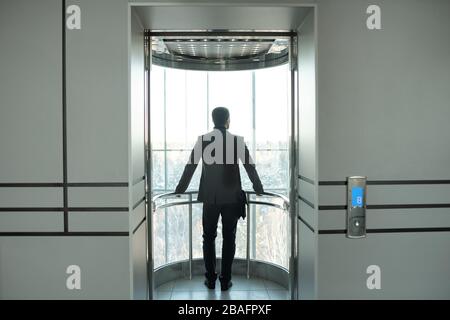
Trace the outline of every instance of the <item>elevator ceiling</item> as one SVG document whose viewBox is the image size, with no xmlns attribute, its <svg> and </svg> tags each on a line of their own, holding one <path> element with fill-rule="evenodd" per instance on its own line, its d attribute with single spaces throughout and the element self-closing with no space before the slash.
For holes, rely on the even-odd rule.
<svg viewBox="0 0 450 320">
<path fill-rule="evenodd" d="M 195 37 L 176 37 L 172 36 L 164 37 L 152 37 L 152 55 L 154 64 L 167 67 L 196 70 L 207 70 L 216 71 L 239 70 L 256 69 L 270 67 L 287 63 L 289 59 L 289 37 L 274 37 L 230 36 L 223 35 L 219 36 Z"/>
</svg>

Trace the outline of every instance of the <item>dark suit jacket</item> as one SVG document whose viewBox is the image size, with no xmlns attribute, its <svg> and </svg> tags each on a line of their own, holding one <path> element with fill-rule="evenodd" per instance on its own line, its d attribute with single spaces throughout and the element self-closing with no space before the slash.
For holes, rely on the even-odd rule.
<svg viewBox="0 0 450 320">
<path fill-rule="evenodd" d="M 242 190 L 239 166 L 240 159 L 253 185 L 253 189 L 258 193 L 263 193 L 264 190 L 252 159 L 242 137 L 231 134 L 224 128 L 215 128 L 214 130 L 204 135 L 199 137 L 190 157 L 189 162 L 185 167 L 184 171 L 175 192 L 182 193 L 186 190 L 189 184 L 201 157 L 202 157 L 202 171 L 199 188 L 198 197 L 197 201 L 210 204 L 221 204 L 242 203 Z M 223 160 L 218 163 L 207 163 L 202 155 L 206 154 L 205 149 L 214 141 L 214 137 L 219 134 L 223 137 L 223 144 L 224 148 L 222 156 L 217 157 Z M 231 138 L 234 142 L 235 148 L 233 153 L 227 158 L 227 149 L 224 147 Z M 241 146 L 242 152 L 236 150 Z M 209 151 L 212 149 L 210 145 Z"/>
</svg>

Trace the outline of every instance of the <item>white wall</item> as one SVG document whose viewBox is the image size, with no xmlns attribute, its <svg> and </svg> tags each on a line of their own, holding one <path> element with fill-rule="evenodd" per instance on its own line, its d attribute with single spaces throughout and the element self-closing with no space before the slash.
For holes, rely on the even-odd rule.
<svg viewBox="0 0 450 320">
<path fill-rule="evenodd" d="M 63 56 L 63 32 L 65 16 L 60 0 L 28 1 L 1 1 L 0 8 L 1 76 L 0 103 L 0 298 L 130 298 L 132 286 L 130 265 L 128 155 L 128 2 L 124 0 L 67 1 L 67 5 L 74 4 L 81 6 L 81 30 L 66 30 L 66 54 Z M 81 290 L 68 290 L 66 286 L 66 267 L 77 264 L 81 269 Z M 67 185 L 64 184 L 64 141 L 67 147 Z M 66 58 L 66 88 L 63 79 L 63 57 Z M 66 93 L 67 114 L 63 115 L 64 104 L 63 93 Z M 67 137 L 62 136 L 65 122 L 67 130 Z M 66 204 L 68 208 L 66 219 L 63 208 Z M 63 195 L 67 189 L 67 200 Z"/>
<path fill-rule="evenodd" d="M 448 146 L 450 110 L 449 106 L 450 94 L 450 1 L 374 1 L 346 0 L 346 1 L 319 1 L 318 111 L 319 141 L 319 181 L 344 181 L 348 175 L 367 175 L 369 180 L 419 180 L 450 179 L 450 150 Z M 428 231 L 424 228 L 450 227 L 450 213 L 448 208 L 433 208 L 427 205 L 449 203 L 450 185 L 413 184 L 409 185 L 368 185 L 368 205 L 425 204 L 424 208 L 400 209 L 367 209 L 367 228 L 373 230 L 364 240 L 347 240 L 344 234 L 319 234 L 318 261 L 318 298 L 334 299 L 339 298 L 450 298 L 450 283 L 446 281 L 450 256 L 450 233 Z M 319 210 L 319 226 L 321 230 L 345 230 L 345 210 Z M 319 206 L 345 205 L 345 186 L 320 186 Z M 382 30 L 371 30 L 366 29 L 366 8 L 371 4 L 378 4 L 381 9 Z M 366 286 L 366 268 L 373 264 L 381 267 L 381 290 L 369 290 Z M 419 228 L 404 232 L 398 232 L 392 228 Z"/>
</svg>

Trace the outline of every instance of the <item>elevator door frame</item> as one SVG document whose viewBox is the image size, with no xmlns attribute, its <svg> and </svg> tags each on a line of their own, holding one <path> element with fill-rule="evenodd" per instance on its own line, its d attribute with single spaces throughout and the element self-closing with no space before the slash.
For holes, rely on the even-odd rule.
<svg viewBox="0 0 450 320">
<path fill-rule="evenodd" d="M 145 166 L 146 170 L 145 179 L 146 200 L 147 254 L 147 296 L 151 301 L 154 297 L 154 274 L 153 251 L 153 224 L 152 191 L 152 165 L 151 134 L 151 101 L 150 97 L 151 93 L 151 80 L 152 56 L 151 51 L 152 37 L 171 36 L 187 37 L 192 36 L 246 36 L 257 37 L 278 36 L 289 37 L 290 42 L 289 59 L 290 81 L 290 89 L 289 144 L 289 212 L 290 232 L 291 234 L 289 246 L 290 250 L 289 263 L 289 287 L 290 299 L 294 300 L 298 298 L 297 264 L 298 260 L 297 239 L 297 217 L 296 210 L 298 165 L 296 160 L 296 156 L 298 143 L 298 119 L 297 78 L 298 74 L 297 67 L 297 31 L 289 31 L 274 32 L 266 31 L 262 32 L 254 31 L 178 31 L 174 32 L 166 31 L 156 31 L 146 30 L 144 34 L 146 90 L 145 123 L 145 131 L 147 142 L 145 145 Z"/>
</svg>

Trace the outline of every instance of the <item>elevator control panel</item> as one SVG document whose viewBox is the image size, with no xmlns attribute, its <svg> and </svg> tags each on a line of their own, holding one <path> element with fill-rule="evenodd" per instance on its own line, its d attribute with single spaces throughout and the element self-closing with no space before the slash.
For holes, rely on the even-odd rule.
<svg viewBox="0 0 450 320">
<path fill-rule="evenodd" d="M 352 176 L 347 178 L 347 198 L 346 235 L 349 238 L 361 238 L 366 237 L 366 205 L 367 183 L 367 177 L 359 176 Z"/>
</svg>

